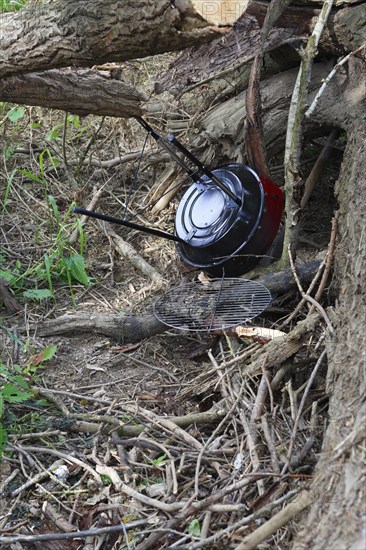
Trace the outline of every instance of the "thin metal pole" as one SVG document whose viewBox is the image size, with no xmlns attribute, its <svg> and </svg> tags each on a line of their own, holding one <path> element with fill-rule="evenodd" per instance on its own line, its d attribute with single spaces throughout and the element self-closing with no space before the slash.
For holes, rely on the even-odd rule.
<svg viewBox="0 0 366 550">
<path fill-rule="evenodd" d="M 173 135 L 169 135 L 167 140 L 171 143 L 181 152 L 193 163 L 196 165 L 200 172 L 204 174 L 208 177 L 225 193 L 238 205 L 241 206 L 241 200 L 214 174 L 208 169 L 181 143 Z"/>
<path fill-rule="evenodd" d="M 113 223 L 150 234 L 170 240 L 176 242 L 184 244 L 186 246 L 190 246 L 187 242 L 180 238 L 176 236 L 166 232 L 159 230 L 151 228 L 138 224 L 110 216 L 81 208 L 75 206 L 72 210 L 73 213 L 85 215 L 94 218 L 111 223 Z"/>
<path fill-rule="evenodd" d="M 157 132 L 141 117 L 135 117 L 136 119 L 144 128 L 171 156 L 196 182 L 199 178 L 175 152 L 171 146 L 172 145 L 188 158 L 198 169 L 201 174 L 205 174 L 209 178 L 227 195 L 239 206 L 241 206 L 241 199 L 236 196 L 219 178 L 208 169 L 178 140 L 173 135 L 169 135 L 166 141 L 158 132 Z"/>
</svg>

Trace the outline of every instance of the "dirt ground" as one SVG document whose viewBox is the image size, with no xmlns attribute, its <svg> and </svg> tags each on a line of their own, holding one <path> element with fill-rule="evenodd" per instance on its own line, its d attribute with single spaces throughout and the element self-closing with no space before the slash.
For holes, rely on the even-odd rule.
<svg viewBox="0 0 366 550">
<path fill-rule="evenodd" d="M 149 535 L 158 537 L 149 547 L 231 548 L 303 490 L 311 478 L 327 420 L 327 397 L 324 390 L 325 364 L 317 365 L 323 346 L 323 323 L 305 333 L 304 342 L 296 352 L 281 356 L 273 373 L 270 366 L 246 376 L 244 366 L 259 357 L 267 342 L 226 335 L 168 332 L 125 346 L 105 336 L 90 334 L 41 338 L 36 331 L 40 324 L 69 312 L 112 313 L 135 315 L 151 315 L 153 303 L 168 287 L 197 278 L 181 266 L 173 243 L 119 227 L 114 230 L 162 275 L 163 285 L 157 285 L 119 255 L 105 223 L 90 220 L 72 246 L 69 241 L 76 224 L 76 216 L 67 211 L 72 203 L 85 207 L 102 188 L 95 210 L 120 217 L 127 211 L 135 220 L 171 232 L 178 198 L 159 214 L 151 214 L 151 188 L 162 173 L 165 165 L 143 161 L 135 182 L 136 162 L 120 162 L 128 152 L 141 150 L 145 135 L 136 123 L 88 117 L 82 119 L 36 108 L 26 108 L 16 121 L 9 118 L 10 105 L 4 105 L 1 109 L 1 274 L 19 310 L 12 313 L 1 303 L 1 361 L 11 372 L 18 364 L 34 395 L 21 403 L 6 403 L 2 420 L 9 438 L 0 469 L 1 535 L 20 537 L 7 547 L 60 548 L 142 548 Z M 328 246 L 331 219 L 334 209 L 333 188 L 339 165 L 340 141 L 321 190 L 316 191 L 304 215 L 299 262 L 307 262 Z M 299 302 L 298 292 L 284 292 L 256 322 L 261 327 L 278 328 Z M 98 533 L 97 537 L 38 542 L 20 538 L 26 536 L 114 526 L 117 532 Z M 63 261 L 71 255 L 82 253 L 90 285 L 67 279 Z M 297 525 L 292 521 L 269 537 L 263 548 L 289 548 Z M 289 333 L 308 316 L 306 307 L 283 330 Z M 321 142 L 311 142 L 307 154 L 309 166 L 319 152 Z M 44 289 L 52 292 L 54 297 L 30 298 L 25 292 Z M 42 361 L 42 350 L 57 346 L 53 358 Z M 280 382 L 269 390 L 269 378 L 281 370 Z M 333 300 L 330 286 L 322 298 L 327 305 Z M 307 387 L 308 376 L 317 367 L 313 387 Z M 100 162 L 118 159 L 113 167 L 101 167 Z M 281 185 L 281 167 L 276 171 Z"/>
</svg>

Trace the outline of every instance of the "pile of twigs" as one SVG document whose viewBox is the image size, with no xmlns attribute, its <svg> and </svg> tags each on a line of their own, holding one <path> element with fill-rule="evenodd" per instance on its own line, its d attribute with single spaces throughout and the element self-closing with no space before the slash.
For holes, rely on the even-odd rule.
<svg viewBox="0 0 366 550">
<path fill-rule="evenodd" d="M 256 548 L 264 539 L 270 548 L 288 544 L 294 533 L 293 517 L 310 504 L 306 488 L 313 476 L 313 469 L 324 426 L 325 389 L 321 371 L 325 367 L 324 334 L 318 313 L 307 317 L 286 335 L 266 344 L 243 342 L 229 337 L 208 353 L 209 363 L 177 391 L 176 399 L 189 403 L 211 396 L 213 404 L 208 411 L 191 413 L 181 417 L 169 417 L 164 414 L 164 404 L 147 406 L 136 399 L 112 399 L 113 387 L 107 392 L 85 391 L 81 394 L 65 389 L 34 388 L 38 395 L 53 404 L 49 412 L 49 426 L 42 432 L 11 436 L 2 469 L 0 496 L 4 504 L 0 522 L 2 544 L 31 543 L 67 540 L 61 548 L 79 548 L 83 538 L 88 548 L 222 548 Z"/>
</svg>

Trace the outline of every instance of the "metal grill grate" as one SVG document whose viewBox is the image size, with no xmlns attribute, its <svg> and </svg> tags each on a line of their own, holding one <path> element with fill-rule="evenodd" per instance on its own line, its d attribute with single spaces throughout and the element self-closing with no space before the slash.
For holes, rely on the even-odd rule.
<svg viewBox="0 0 366 550">
<path fill-rule="evenodd" d="M 173 288 L 156 301 L 154 308 L 155 315 L 163 323 L 175 329 L 191 331 L 214 331 L 236 326 L 246 322 L 262 313 L 271 302 L 271 294 L 266 287 L 257 282 L 238 278 L 226 278 L 224 279 L 213 279 L 206 283 L 195 282 L 182 285 Z"/>
</svg>

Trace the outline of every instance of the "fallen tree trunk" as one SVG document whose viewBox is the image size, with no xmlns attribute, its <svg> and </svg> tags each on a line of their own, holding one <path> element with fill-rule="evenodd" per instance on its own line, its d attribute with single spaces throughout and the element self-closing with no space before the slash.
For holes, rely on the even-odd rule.
<svg viewBox="0 0 366 550">
<path fill-rule="evenodd" d="M 212 40 L 223 32 L 219 29 L 211 26 L 198 15 L 192 17 L 191 10 L 181 9 L 181 2 L 176 4 L 169 0 L 147 0 L 137 3 L 131 0 L 105 0 L 101 2 L 97 0 L 87 0 L 76 2 L 72 0 L 48 0 L 42 3 L 32 4 L 18 12 L 1 14 L 1 22 L 0 73 L 3 77 L 13 75 L 69 66 L 82 67 L 113 61 L 122 61 L 144 57 L 168 51 L 173 51 Z"/>
<path fill-rule="evenodd" d="M 46 71 L 11 77 L 0 80 L 0 100 L 22 104 L 41 106 L 53 109 L 59 109 L 81 115 L 91 114 L 125 118 L 143 115 L 142 103 L 147 100 L 141 92 L 119 80 L 112 79 L 108 73 L 87 69 L 58 69 Z"/>
<path fill-rule="evenodd" d="M 208 105 L 220 93 L 235 95 L 239 89 L 244 89 L 248 83 L 251 64 L 258 50 L 260 41 L 260 32 L 268 6 L 267 2 L 251 2 L 244 14 L 237 22 L 224 41 L 216 40 L 208 45 L 188 49 L 172 62 L 168 70 L 159 77 L 155 86 L 155 92 L 168 91 L 175 95 L 181 96 L 199 86 L 206 84 L 204 98 Z M 264 78 L 298 64 L 299 58 L 296 49 L 309 34 L 319 10 L 313 8 L 289 6 L 276 22 L 264 45 L 266 54 L 262 73 Z M 365 41 L 366 27 L 366 4 L 361 4 L 334 11 L 329 18 L 320 40 L 320 50 L 322 54 L 339 56 L 358 47 Z M 216 83 L 211 82 L 215 79 Z"/>
<path fill-rule="evenodd" d="M 153 315 L 139 317 L 105 313 L 88 313 L 82 312 L 78 313 L 68 314 L 41 324 L 36 329 L 39 336 L 72 335 L 83 333 L 103 334 L 121 343 L 134 343 L 165 331 L 169 328 Z M 268 275 L 257 281 L 269 288 L 273 296 L 287 291 L 297 286 L 290 269 L 285 269 L 280 272 Z M 319 260 L 298 267 L 299 275 L 304 285 L 310 282 L 320 265 Z"/>
<path fill-rule="evenodd" d="M 40 13 L 37 19 L 32 12 L 32 22 L 28 21 L 29 12 L 22 10 L 21 22 L 27 22 L 27 31 L 20 27 L 17 32 L 16 54 L 11 40 L 12 33 L 6 34 L 7 26 L 18 25 L 20 14 L 3 14 L 3 49 L 0 53 L 0 101 L 4 101 L 60 109 L 82 115 L 91 114 L 121 117 L 134 117 L 142 114 L 144 97 L 142 93 L 123 82 L 112 79 L 102 72 L 72 69 L 44 71 L 40 73 L 26 74 L 41 69 L 71 65 L 82 66 L 116 60 L 121 61 L 132 58 L 157 53 L 149 41 L 149 31 L 146 39 L 140 45 L 139 55 L 132 49 L 121 48 L 122 30 L 113 19 L 106 19 L 106 13 L 102 10 L 96 32 L 101 33 L 101 27 L 113 29 L 113 40 L 103 49 L 103 41 L 88 39 L 88 48 L 82 43 L 72 46 L 72 41 L 77 41 L 91 22 L 83 19 L 82 28 L 76 30 L 71 15 L 62 17 L 63 12 L 55 1 L 51 13 L 47 12 L 47 20 L 41 6 L 36 6 Z M 156 86 L 156 91 L 169 91 L 175 94 L 181 94 L 212 79 L 219 80 L 200 100 L 207 102 L 222 95 L 232 95 L 239 88 L 244 89 L 248 82 L 250 66 L 259 46 L 261 28 L 268 5 L 264 2 L 253 2 L 223 42 L 221 38 L 216 40 L 209 46 L 194 49 L 182 54 L 172 65 L 169 71 L 160 77 Z M 270 33 L 264 48 L 266 52 L 264 78 L 297 65 L 298 57 L 294 48 L 300 41 L 307 37 L 317 10 L 307 8 L 293 7 L 286 10 Z M 366 5 L 356 6 L 337 11 L 330 19 L 320 47 L 329 54 L 340 54 L 360 45 L 364 39 L 366 24 Z M 185 47 L 184 32 L 179 31 L 180 42 L 172 45 L 159 43 L 162 52 Z M 43 37 L 42 24 L 47 25 L 49 42 L 34 43 L 35 38 L 29 29 L 33 26 L 33 31 Z M 175 33 L 172 19 L 161 19 L 161 33 Z M 133 32 L 130 38 L 131 43 L 142 39 L 139 33 Z M 6 66 L 8 56 L 12 64 L 19 60 L 12 71 Z M 144 109 L 148 112 L 155 111 L 157 107 L 150 103 Z M 26 56 L 26 67 L 22 66 L 21 56 Z M 74 7 L 73 17 L 78 19 L 79 13 Z M 151 33 L 158 32 L 150 21 Z M 126 6 L 126 18 L 133 8 Z M 12 73 L 22 76 L 3 78 Z M 228 90 L 227 78 L 229 74 L 231 83 Z M 62 46 L 53 40 L 64 40 Z M 33 47 L 32 52 L 28 53 L 28 47 Z M 180 10 L 170 8 L 174 13 Z M 63 10 L 67 13 L 67 3 Z M 58 46 L 59 50 L 53 51 Z"/>
</svg>

